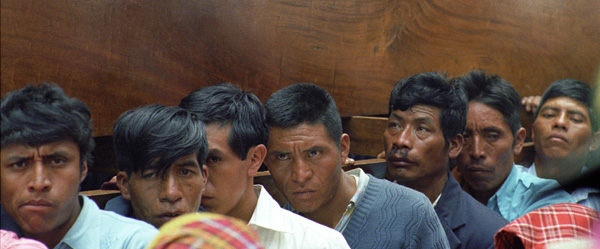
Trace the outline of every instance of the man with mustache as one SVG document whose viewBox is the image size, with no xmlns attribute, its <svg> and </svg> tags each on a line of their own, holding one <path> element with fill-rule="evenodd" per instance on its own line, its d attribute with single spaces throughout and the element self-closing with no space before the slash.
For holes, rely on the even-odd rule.
<svg viewBox="0 0 600 249">
<path fill-rule="evenodd" d="M 272 94 L 265 104 L 269 129 L 269 135 L 267 144 L 268 152 L 265 163 L 272 175 L 276 186 L 289 202 L 288 208 L 292 208 L 301 215 L 314 221 L 342 232 L 351 248 L 448 248 L 448 243 L 440 223 L 426 197 L 415 191 L 366 174 L 359 168 L 346 173 L 341 166 L 348 156 L 350 143 L 348 134 L 343 134 L 340 115 L 333 99 L 325 89 L 311 83 L 301 83 L 288 86 Z"/>
<path fill-rule="evenodd" d="M 587 157 L 600 145 L 600 133 L 598 129 L 598 116 L 592 109 L 592 90 L 586 83 L 572 79 L 561 79 L 552 83 L 543 94 L 538 108 L 535 113 L 532 134 L 535 150 L 534 164 L 527 169 L 528 172 L 541 178 L 557 180 L 561 186 L 566 186 L 572 181 L 589 170 L 585 165 Z M 600 190 L 593 188 L 583 187 L 574 189 L 567 189 L 576 202 L 594 209 L 600 212 Z"/>
<path fill-rule="evenodd" d="M 463 188 L 477 200 L 510 221 L 536 209 L 557 203 L 572 202 L 569 194 L 559 188 L 558 182 L 552 180 L 539 178 L 522 171 L 514 162 L 514 155 L 521 153 L 526 133 L 520 122 L 520 99 L 519 95 L 512 85 L 497 75 L 488 76 L 482 71 L 471 71 L 465 75 L 454 79 L 455 84 L 464 89 L 469 101 L 466 128 L 463 134 L 464 140 L 463 148 L 457 159 L 457 164 L 460 174 L 464 181 Z"/>
<path fill-rule="evenodd" d="M 208 211 L 234 217 L 244 221 L 258 232 L 262 244 L 267 248 L 348 248 L 348 245 L 340 233 L 281 208 L 262 185 L 254 185 L 254 177 L 262 164 L 267 152 L 265 145 L 268 134 L 265 109 L 261 102 L 254 94 L 243 91 L 229 82 L 197 89 L 181 100 L 180 106 L 197 114 L 206 125 L 209 152 L 206 163 L 210 177 L 201 203 Z"/>
<path fill-rule="evenodd" d="M 458 156 L 463 145 L 462 133 L 465 129 L 467 110 L 467 101 L 463 92 L 437 73 L 422 73 L 400 80 L 392 90 L 389 103 L 389 119 L 384 134 L 386 165 L 386 178 L 405 186 L 424 193 L 432 204 L 446 232 L 451 248 L 494 248 L 493 235 L 508 222 L 501 216 L 482 205 L 461 189 L 460 185 L 452 176 L 449 169 L 452 160 Z"/>
<path fill-rule="evenodd" d="M 200 119 L 194 114 L 180 107 L 170 107 L 158 105 L 149 105 L 127 111 L 119 117 L 113 129 L 113 136 L 117 165 L 119 169 L 117 176 L 117 184 L 121 192 L 121 196 L 115 197 L 108 202 L 105 209 L 130 217 L 145 221 L 158 228 L 170 220 L 182 214 L 199 211 L 201 199 L 207 179 L 207 170 L 204 164 L 208 153 L 208 148 L 204 126 Z"/>
<path fill-rule="evenodd" d="M 0 169 L 1 229 L 11 231 L 22 237 L 38 240 L 50 248 L 144 248 L 157 233 L 156 229 L 147 223 L 124 217 L 112 212 L 100 210 L 94 201 L 85 196 L 78 194 L 80 184 L 86 176 L 94 145 L 92 134 L 90 110 L 81 101 L 67 96 L 58 86 L 51 84 L 42 84 L 38 86 L 29 86 L 6 94 L 1 101 L 1 158 Z"/>
</svg>

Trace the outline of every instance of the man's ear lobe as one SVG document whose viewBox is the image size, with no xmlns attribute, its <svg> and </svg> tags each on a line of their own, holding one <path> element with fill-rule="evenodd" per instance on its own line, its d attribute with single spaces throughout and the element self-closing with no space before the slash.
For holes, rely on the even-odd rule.
<svg viewBox="0 0 600 249">
<path fill-rule="evenodd" d="M 88 169 L 88 163 L 87 159 L 84 159 L 82 163 L 83 165 L 83 167 L 81 167 L 80 181 L 79 183 L 81 184 L 83 182 L 87 175 Z"/>
<path fill-rule="evenodd" d="M 600 147 L 600 131 L 595 132 L 597 133 L 592 134 L 591 142 L 589 151 L 592 152 L 596 150 Z"/>
<path fill-rule="evenodd" d="M 453 159 L 457 158 L 461 151 L 463 146 L 464 140 L 462 134 L 459 134 L 454 137 L 455 138 L 450 139 L 449 144 L 448 158 Z"/>
<path fill-rule="evenodd" d="M 524 145 L 524 143 L 526 136 L 526 132 L 525 128 L 521 127 L 517 132 L 514 139 L 515 139 L 513 149 L 514 156 L 520 154 Z"/>
<path fill-rule="evenodd" d="M 116 182 L 119 189 L 123 198 L 127 200 L 131 200 L 129 185 L 128 181 L 129 181 L 127 173 L 123 171 L 119 171 L 117 174 L 117 182 Z"/>
<path fill-rule="evenodd" d="M 258 171 L 258 170 L 262 165 L 266 156 L 267 152 L 265 145 L 261 144 L 258 145 L 250 149 L 249 152 L 247 160 L 251 160 L 250 165 L 248 169 L 248 176 L 254 176 Z"/>
</svg>

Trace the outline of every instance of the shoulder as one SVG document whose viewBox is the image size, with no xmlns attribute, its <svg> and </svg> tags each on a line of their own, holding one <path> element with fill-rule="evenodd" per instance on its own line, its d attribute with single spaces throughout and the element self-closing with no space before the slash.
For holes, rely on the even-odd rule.
<svg viewBox="0 0 600 249">
<path fill-rule="evenodd" d="M 91 199 L 84 197 L 84 207 L 86 211 L 81 213 L 88 217 L 83 217 L 86 224 L 82 224 L 83 230 L 90 236 L 89 240 L 93 242 L 95 237 L 99 245 L 128 248 L 142 248 L 154 238 L 158 231 L 155 227 L 145 222 L 120 215 L 110 211 L 100 210 Z"/>
<path fill-rule="evenodd" d="M 289 235 L 293 236 L 296 243 L 301 243 L 303 248 L 349 248 L 346 240 L 341 233 L 335 230 L 291 212 L 287 210 L 281 209 L 282 214 L 285 222 L 289 224 L 292 231 Z"/>
</svg>

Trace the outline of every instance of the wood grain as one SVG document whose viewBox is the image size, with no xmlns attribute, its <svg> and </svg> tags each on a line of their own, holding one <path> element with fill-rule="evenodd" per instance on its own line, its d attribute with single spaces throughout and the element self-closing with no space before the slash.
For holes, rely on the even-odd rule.
<svg viewBox="0 0 600 249">
<path fill-rule="evenodd" d="M 76 1 L 1 0 L 1 95 L 29 83 L 56 82 L 69 94 L 83 100 L 92 110 L 96 136 L 111 135 L 113 123 L 123 111 L 142 105 L 154 103 L 174 105 L 191 91 L 199 87 L 229 81 L 254 92 L 264 101 L 273 92 L 294 82 L 313 82 L 326 88 L 333 94 L 342 116 L 385 114 L 389 93 L 394 83 L 403 78 L 424 71 L 443 71 L 454 77 L 474 68 L 481 68 L 500 75 L 513 84 L 522 95 L 540 94 L 553 80 L 568 77 L 591 82 L 600 62 L 600 0 L 548 1 L 435 0 L 313 1 L 300 0 L 258 1 L 207 0 L 199 1 L 134 1 L 98 0 Z"/>
</svg>

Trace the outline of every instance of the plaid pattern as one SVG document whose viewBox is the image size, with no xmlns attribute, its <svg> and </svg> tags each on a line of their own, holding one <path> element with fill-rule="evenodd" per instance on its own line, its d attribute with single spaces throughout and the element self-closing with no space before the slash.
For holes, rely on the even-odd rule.
<svg viewBox="0 0 600 249">
<path fill-rule="evenodd" d="M 154 240 L 148 246 L 149 249 L 179 249 L 202 248 L 210 249 L 223 248 L 257 249 L 264 248 L 258 243 L 259 239 L 258 233 L 240 220 L 218 214 L 210 213 L 190 213 L 179 217 L 165 224 L 160 228 L 160 232 Z"/>
<path fill-rule="evenodd" d="M 511 222 L 497 232 L 494 237 L 496 248 L 546 248 L 546 245 L 576 238 L 582 239 L 594 238 L 600 235 L 592 230 L 592 225 L 600 225 L 598 222 L 600 220 L 598 212 L 582 205 L 569 203 L 559 203 L 535 210 Z"/>
</svg>

